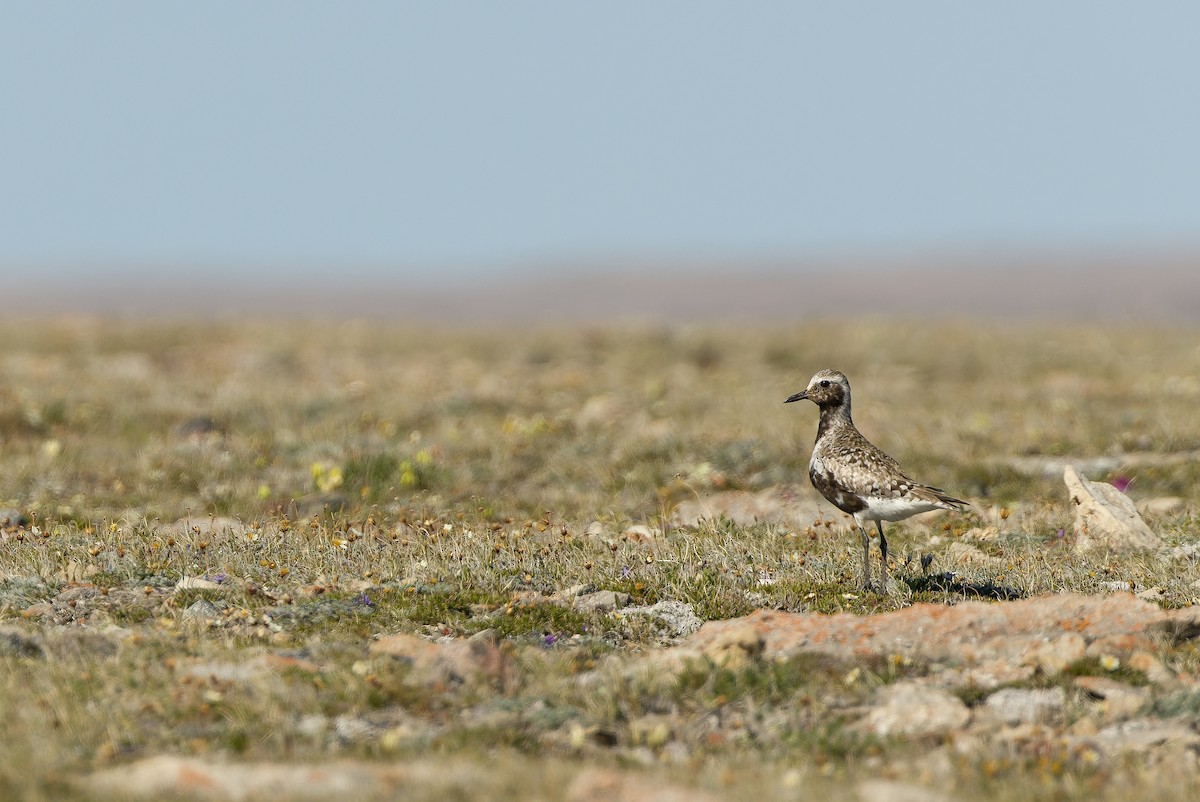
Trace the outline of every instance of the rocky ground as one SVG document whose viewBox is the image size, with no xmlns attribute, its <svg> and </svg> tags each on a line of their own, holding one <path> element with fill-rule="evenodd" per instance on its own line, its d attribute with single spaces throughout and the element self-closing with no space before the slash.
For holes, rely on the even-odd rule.
<svg viewBox="0 0 1200 802">
<path fill-rule="evenodd" d="M 762 609 L 742 618 L 710 622 L 660 648 L 585 660 L 555 681 L 563 687 L 530 693 L 546 663 L 579 658 L 578 649 L 528 651 L 485 629 L 468 638 L 379 635 L 350 657 L 265 645 L 217 658 L 170 657 L 164 662 L 175 694 L 236 717 L 233 699 L 281 684 L 336 682 L 346 668 L 369 684 L 399 683 L 420 702 L 335 714 L 296 711 L 277 723 L 276 738 L 320 744 L 320 760 L 241 760 L 230 747 L 140 756 L 63 780 L 87 795 L 153 799 L 186 795 L 217 799 L 320 799 L 348 793 L 358 798 L 516 795 L 574 800 L 744 798 L 735 770 L 716 786 L 679 779 L 716 752 L 747 750 L 771 756 L 769 788 L 783 798 L 804 798 L 801 787 L 846 772 L 839 749 L 851 752 L 856 792 L 862 799 L 973 798 L 976 792 L 954 793 L 966 776 L 989 782 L 1033 772 L 1046 783 L 1071 778 L 1089 788 L 1115 782 L 1119 788 L 1151 771 L 1165 789 L 1177 782 L 1183 800 L 1200 777 L 1200 676 L 1192 640 L 1200 634 L 1200 614 L 1193 608 L 1168 611 L 1126 592 L 1102 596 L 1056 595 L 1016 601 L 913 606 L 876 615 L 808 614 Z M 138 648 L 139 634 L 117 626 L 29 628 L 11 625 L 0 631 L 3 653 L 29 667 L 48 661 L 97 664 Z M 436 756 L 455 737 L 494 741 L 502 756 L 516 745 L 518 766 L 552 755 L 562 794 L 538 782 L 513 786 L 511 778 L 469 758 Z M 182 612 L 183 628 L 203 632 L 221 619 L 217 607 L 196 602 Z M 606 702 L 626 706 L 623 716 L 590 716 L 588 705 Z M 80 584 L 51 603 L 70 605 L 89 595 Z M 671 627 L 691 610 L 662 604 Z M 373 759 L 336 757 L 349 746 Z M 609 615 L 658 615 L 628 608 Z"/>
<path fill-rule="evenodd" d="M 539 335 L 474 338 L 411 332 L 382 342 L 366 330 L 205 329 L 13 329 L 0 368 L 0 422 L 6 482 L 0 509 L 0 719 L 9 724 L 0 761 L 0 797 L 34 799 L 561 799 L 865 800 L 1194 799 L 1200 779 L 1200 500 L 1194 492 L 1200 420 L 1195 339 L 1187 333 L 846 329 L 837 361 L 867 387 L 855 417 L 915 472 L 972 500 L 969 512 L 916 517 L 891 529 L 893 584 L 885 596 L 858 590 L 859 550 L 840 517 L 801 480 L 815 418 L 782 418 L 790 385 L 771 376 L 826 354 L 817 332 Z M 898 370 L 874 356 L 889 343 L 917 355 L 949 341 L 950 351 Z M 922 423 L 907 404 L 942 400 L 940 424 Z"/>
</svg>

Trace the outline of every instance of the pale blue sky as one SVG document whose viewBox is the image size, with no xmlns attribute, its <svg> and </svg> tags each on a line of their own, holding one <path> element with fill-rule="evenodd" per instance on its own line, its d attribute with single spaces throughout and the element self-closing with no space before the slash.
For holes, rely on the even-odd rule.
<svg viewBox="0 0 1200 802">
<path fill-rule="evenodd" d="M 955 249 L 1195 247 L 1200 244 L 1200 5 L 1188 2 L 638 2 L 318 3 L 288 2 L 8 3 L 0 14 L 0 271 L 248 265 L 271 269 L 332 264 L 418 272 L 545 265 L 591 259 L 781 257 Z"/>
</svg>

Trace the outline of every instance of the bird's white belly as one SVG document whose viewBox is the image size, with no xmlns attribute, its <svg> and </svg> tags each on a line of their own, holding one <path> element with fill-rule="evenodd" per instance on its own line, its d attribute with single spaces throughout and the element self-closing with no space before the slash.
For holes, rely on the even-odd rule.
<svg viewBox="0 0 1200 802">
<path fill-rule="evenodd" d="M 896 521 L 904 519 L 918 513 L 941 509 L 939 505 L 926 501 L 907 498 L 895 498 L 865 497 L 867 508 L 857 513 L 856 517 L 863 520 L 882 521 Z"/>
</svg>

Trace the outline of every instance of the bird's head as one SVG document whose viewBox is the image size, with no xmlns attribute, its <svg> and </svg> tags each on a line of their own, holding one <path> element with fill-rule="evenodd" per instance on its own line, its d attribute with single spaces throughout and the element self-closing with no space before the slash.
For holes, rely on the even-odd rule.
<svg viewBox="0 0 1200 802">
<path fill-rule="evenodd" d="M 826 369 L 815 374 L 811 379 L 806 389 L 787 398 L 785 403 L 808 399 L 812 401 L 821 407 L 838 406 L 848 403 L 850 396 L 850 386 L 848 380 L 844 374 L 836 370 Z"/>
</svg>

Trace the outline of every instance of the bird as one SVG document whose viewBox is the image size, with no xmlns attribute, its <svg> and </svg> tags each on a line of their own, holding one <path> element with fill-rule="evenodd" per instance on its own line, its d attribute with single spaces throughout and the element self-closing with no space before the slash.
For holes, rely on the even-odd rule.
<svg viewBox="0 0 1200 802">
<path fill-rule="evenodd" d="M 837 508 L 852 516 L 863 543 L 863 589 L 872 590 L 869 559 L 870 539 L 865 524 L 872 520 L 878 531 L 882 562 L 881 592 L 886 594 L 888 548 L 882 525 L 883 521 L 899 521 L 918 513 L 936 510 L 963 510 L 969 503 L 948 495 L 940 489 L 914 481 L 905 474 L 896 460 L 871 443 L 858 431 L 851 417 L 851 389 L 847 378 L 841 371 L 826 369 L 814 374 L 805 390 L 787 397 L 784 404 L 808 399 L 818 406 L 820 413 L 817 435 L 809 463 L 809 478 L 814 487 Z"/>
</svg>

